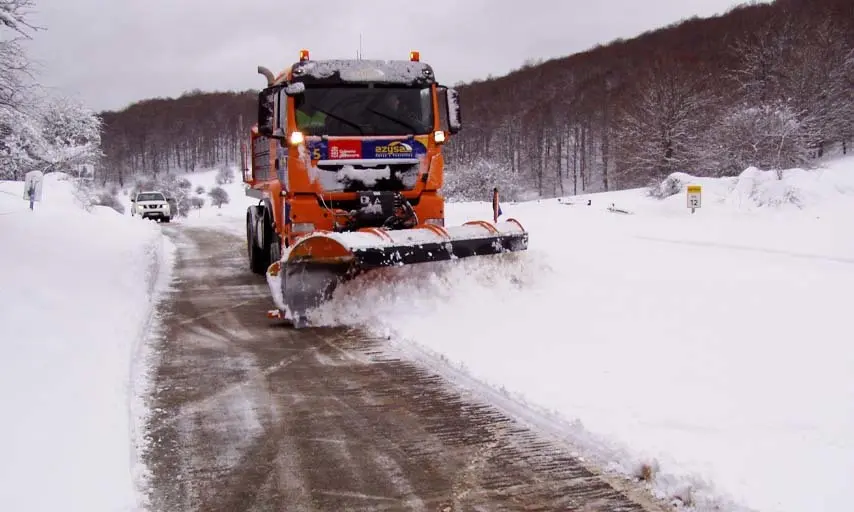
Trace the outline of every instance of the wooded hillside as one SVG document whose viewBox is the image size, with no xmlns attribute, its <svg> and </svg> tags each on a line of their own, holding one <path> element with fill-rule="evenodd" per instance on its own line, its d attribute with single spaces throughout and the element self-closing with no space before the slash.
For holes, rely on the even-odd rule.
<svg viewBox="0 0 854 512">
<path fill-rule="evenodd" d="M 726 175 L 740 172 L 750 165 L 775 169 L 807 164 L 833 144 L 843 144 L 847 152 L 854 135 L 854 3 L 850 0 L 778 0 L 772 4 L 745 5 L 716 18 L 692 19 L 624 41 L 617 41 L 571 56 L 521 68 L 505 76 L 459 85 L 465 129 L 449 143 L 449 192 L 456 197 L 486 198 L 493 185 L 500 185 L 510 196 L 567 194 L 642 186 L 678 170 L 700 175 Z M 203 93 L 196 91 L 173 100 L 159 99 L 142 101 L 121 112 L 104 113 L 104 169 L 119 180 L 135 172 L 156 173 L 175 168 L 189 169 L 239 161 L 239 144 L 255 117 L 255 90 L 238 93 Z"/>
<path fill-rule="evenodd" d="M 156 98 L 137 102 L 119 112 L 101 113 L 104 125 L 102 140 L 104 171 L 115 180 L 123 183 L 129 177 L 142 174 L 156 176 L 161 173 L 176 170 L 193 171 L 199 168 L 208 168 L 227 163 L 237 163 L 240 158 L 240 144 L 247 136 L 247 131 L 256 118 L 257 91 L 206 93 L 196 90 L 175 99 Z"/>
</svg>

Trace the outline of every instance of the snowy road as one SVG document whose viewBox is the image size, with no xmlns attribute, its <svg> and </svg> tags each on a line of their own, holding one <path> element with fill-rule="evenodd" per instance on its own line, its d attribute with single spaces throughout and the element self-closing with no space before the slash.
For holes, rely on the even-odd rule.
<svg viewBox="0 0 854 512">
<path fill-rule="evenodd" d="M 293 330 L 270 324 L 263 315 L 270 303 L 264 279 L 247 272 L 242 239 L 214 230 L 175 225 L 162 227 L 179 245 L 175 290 L 163 309 L 166 330 L 156 349 L 159 361 L 153 375 L 152 415 L 147 429 L 151 444 L 143 457 L 151 472 L 150 508 L 160 511 L 217 510 L 553 510 L 620 511 L 661 510 L 623 483 L 609 482 L 489 406 L 464 396 L 426 369 L 388 356 L 382 342 L 345 329 Z"/>
</svg>

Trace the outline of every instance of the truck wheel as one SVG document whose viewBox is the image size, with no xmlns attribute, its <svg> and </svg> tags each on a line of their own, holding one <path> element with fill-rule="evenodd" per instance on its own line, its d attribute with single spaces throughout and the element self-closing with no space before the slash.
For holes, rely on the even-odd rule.
<svg viewBox="0 0 854 512">
<path fill-rule="evenodd" d="M 269 243 L 269 239 L 258 240 L 259 227 L 258 223 L 264 221 L 264 217 L 262 209 L 257 206 L 252 206 L 247 209 L 246 226 L 247 252 L 250 265 L 250 269 L 253 273 L 264 276 L 270 263 L 269 258 L 270 252 Z"/>
</svg>

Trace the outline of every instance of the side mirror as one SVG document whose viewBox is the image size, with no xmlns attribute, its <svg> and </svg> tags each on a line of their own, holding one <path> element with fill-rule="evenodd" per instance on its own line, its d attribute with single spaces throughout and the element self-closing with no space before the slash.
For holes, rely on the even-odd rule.
<svg viewBox="0 0 854 512">
<path fill-rule="evenodd" d="M 456 134 L 461 130 L 462 126 L 459 98 L 459 93 L 455 89 L 449 88 L 446 91 L 446 104 L 448 120 L 448 126 L 450 134 Z"/>
<path fill-rule="evenodd" d="M 271 137 L 273 133 L 274 120 L 275 90 L 270 88 L 260 91 L 258 98 L 258 107 L 257 118 L 258 131 L 260 135 Z"/>
</svg>

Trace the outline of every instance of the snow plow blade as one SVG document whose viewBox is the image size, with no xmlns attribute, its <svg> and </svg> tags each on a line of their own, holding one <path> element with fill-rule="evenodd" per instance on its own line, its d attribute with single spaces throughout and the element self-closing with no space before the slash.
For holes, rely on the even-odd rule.
<svg viewBox="0 0 854 512">
<path fill-rule="evenodd" d="M 267 281 L 279 310 L 268 313 L 271 318 L 287 318 L 297 329 L 308 325 L 306 313 L 329 299 L 338 284 L 370 269 L 449 260 L 473 256 L 482 256 L 527 250 L 528 234 L 517 220 L 509 219 L 495 224 L 484 221 L 471 221 L 459 226 L 447 228 L 431 225 L 414 229 L 392 230 L 368 228 L 348 233 L 318 232 L 305 237 L 290 248 L 280 261 L 275 262 L 267 269 Z"/>
</svg>

